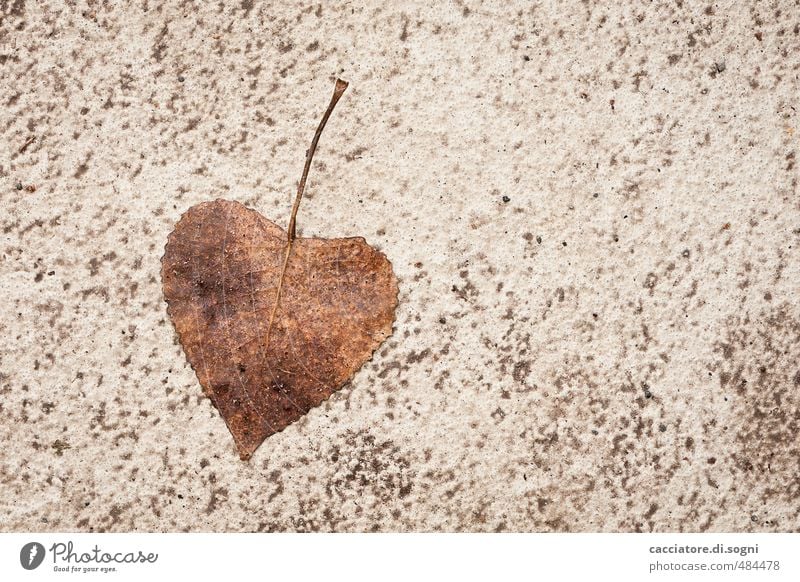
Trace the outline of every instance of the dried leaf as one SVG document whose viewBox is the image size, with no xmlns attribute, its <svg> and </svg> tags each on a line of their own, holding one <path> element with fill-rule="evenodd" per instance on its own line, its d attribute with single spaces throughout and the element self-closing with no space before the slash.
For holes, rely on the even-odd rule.
<svg viewBox="0 0 800 582">
<path fill-rule="evenodd" d="M 204 390 L 226 421 L 243 460 L 249 458 L 266 437 L 287 427 L 342 387 L 369 358 L 382 341 L 391 335 L 398 293 L 397 282 L 388 259 L 359 237 L 338 239 L 294 238 L 295 219 L 313 153 L 325 122 L 347 84 L 337 80 L 337 89 L 309 149 L 288 232 L 238 202 L 219 200 L 194 205 L 181 218 L 168 239 L 162 263 L 162 281 L 169 312 L 185 352 Z"/>
</svg>

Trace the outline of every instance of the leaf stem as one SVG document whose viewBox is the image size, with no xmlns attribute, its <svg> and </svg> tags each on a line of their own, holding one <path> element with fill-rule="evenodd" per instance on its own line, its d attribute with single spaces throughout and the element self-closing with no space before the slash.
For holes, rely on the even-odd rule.
<svg viewBox="0 0 800 582">
<path fill-rule="evenodd" d="M 288 241 L 291 243 L 296 237 L 296 217 L 298 210 L 304 191 L 311 163 L 319 141 L 322 132 L 333 110 L 344 92 L 348 86 L 347 82 L 337 78 L 333 95 L 329 104 L 319 124 L 312 140 L 310 148 L 306 151 L 306 158 L 304 167 L 293 206 L 288 229 Z"/>
<path fill-rule="evenodd" d="M 296 237 L 296 217 L 305 187 L 310 165 L 322 132 L 335 106 L 348 86 L 347 82 L 337 78 L 333 95 L 329 104 L 316 130 L 310 147 L 307 151 L 305 164 L 292 210 L 289 225 L 287 230 L 288 234 L 287 243 L 278 283 L 275 300 L 268 324 L 265 341 L 265 349 L 268 348 L 276 314 L 279 307 L 287 267 L 292 248 L 292 244 Z"/>
</svg>

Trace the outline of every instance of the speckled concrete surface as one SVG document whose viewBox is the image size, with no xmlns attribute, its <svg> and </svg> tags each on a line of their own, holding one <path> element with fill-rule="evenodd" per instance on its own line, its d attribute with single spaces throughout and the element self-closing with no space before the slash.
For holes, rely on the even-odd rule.
<svg viewBox="0 0 800 582">
<path fill-rule="evenodd" d="M 3 0 L 0 5 L 0 193 L 2 237 L 0 327 L 0 529 L 106 531 L 452 530 L 593 531 L 800 531 L 800 343 L 798 166 L 800 71 L 800 5 L 793 1 L 737 3 L 666 2 L 606 7 L 581 2 L 491 3 L 344 3 L 58 2 Z M 239 461 L 231 436 L 185 360 L 163 302 L 159 271 L 164 244 L 178 217 L 193 204 L 218 197 L 238 200 L 285 225 L 306 148 L 338 74 L 352 83 L 324 134 L 298 221 L 301 236 L 363 236 L 391 259 L 401 282 L 395 334 L 342 392 L 260 447 L 250 462 Z"/>
</svg>

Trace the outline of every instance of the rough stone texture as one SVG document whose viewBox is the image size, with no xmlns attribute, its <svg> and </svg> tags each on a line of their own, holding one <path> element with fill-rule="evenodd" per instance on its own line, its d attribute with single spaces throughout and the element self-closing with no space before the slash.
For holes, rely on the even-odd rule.
<svg viewBox="0 0 800 582">
<path fill-rule="evenodd" d="M 316 4 L 312 3 L 69 2 L 1 1 L 0 6 L 0 220 L 2 243 L 0 325 L 0 527 L 5 531 L 253 530 L 800 531 L 800 315 L 798 250 L 800 227 L 797 181 L 800 9 L 796 1 L 736 3 L 657 2 L 608 7 L 579 2 L 455 3 Z M 363 236 L 390 258 L 401 283 L 395 333 L 346 388 L 260 447 L 249 463 L 240 461 L 224 423 L 202 391 L 167 317 L 158 273 L 166 237 L 187 207 L 217 197 L 238 200 L 285 226 L 306 149 L 336 75 L 352 82 L 321 142 L 299 218 L 300 236 Z"/>
</svg>

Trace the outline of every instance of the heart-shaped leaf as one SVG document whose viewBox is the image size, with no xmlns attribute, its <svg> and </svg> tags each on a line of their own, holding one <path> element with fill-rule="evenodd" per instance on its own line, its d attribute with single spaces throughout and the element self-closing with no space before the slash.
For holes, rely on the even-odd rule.
<svg viewBox="0 0 800 582">
<path fill-rule="evenodd" d="M 369 358 L 382 341 L 391 335 L 398 293 L 397 282 L 388 259 L 360 238 L 327 239 L 294 237 L 295 218 L 318 139 L 330 113 L 347 85 L 338 80 L 334 96 L 315 134 L 297 194 L 288 231 L 235 201 L 216 200 L 191 207 L 181 218 L 168 239 L 162 263 L 162 281 L 169 312 L 185 352 L 204 390 L 226 421 L 243 460 L 249 458 L 266 437 L 285 428 L 342 387 Z"/>
</svg>

